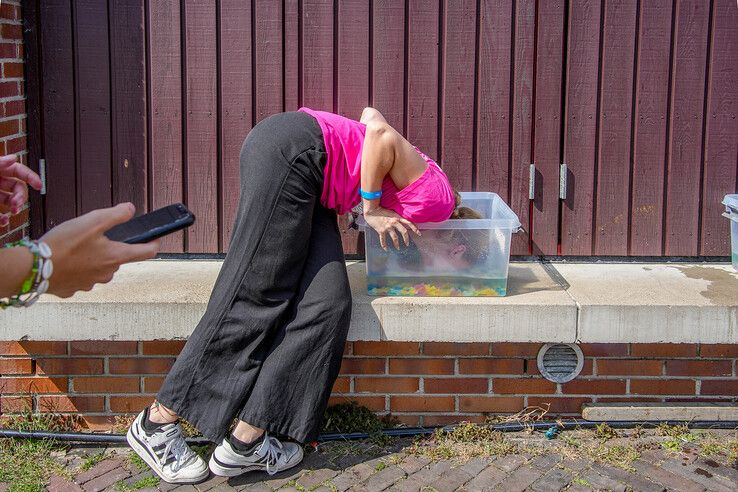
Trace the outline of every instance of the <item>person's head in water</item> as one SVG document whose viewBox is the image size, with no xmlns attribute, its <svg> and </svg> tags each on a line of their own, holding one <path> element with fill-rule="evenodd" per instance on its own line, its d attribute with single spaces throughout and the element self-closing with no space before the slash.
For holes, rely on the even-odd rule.
<svg viewBox="0 0 738 492">
<path fill-rule="evenodd" d="M 468 230 L 458 229 L 427 229 L 422 231 L 422 236 L 412 236 L 421 258 L 421 262 L 424 268 L 442 271 L 467 269 L 477 264 L 487 256 L 489 239 L 486 231 L 472 229 Z M 481 214 L 471 208 L 461 206 L 461 197 L 458 192 L 454 191 L 455 199 L 455 207 L 450 219 L 482 219 Z"/>
</svg>

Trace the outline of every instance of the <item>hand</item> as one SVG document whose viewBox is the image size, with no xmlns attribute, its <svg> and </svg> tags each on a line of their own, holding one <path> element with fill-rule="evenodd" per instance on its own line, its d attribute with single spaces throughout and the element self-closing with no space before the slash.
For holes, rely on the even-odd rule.
<svg viewBox="0 0 738 492">
<path fill-rule="evenodd" d="M 35 190 L 40 190 L 42 185 L 40 177 L 27 167 L 17 162 L 16 155 L 9 155 L 5 156 L 0 156 L 0 226 L 6 225 L 9 221 L 8 213 L 17 214 L 21 206 L 27 202 L 28 196 L 27 184 L 32 186 Z"/>
<path fill-rule="evenodd" d="M 122 264 L 153 258 L 161 245 L 158 240 L 143 244 L 133 245 L 110 240 L 103 234 L 112 227 L 130 220 L 135 212 L 135 207 L 129 203 L 123 203 L 111 208 L 95 210 L 79 217 L 62 223 L 45 234 L 40 240 L 45 242 L 51 247 L 54 270 L 49 282 L 49 292 L 60 297 L 69 297 L 79 290 L 89 291 L 97 283 L 106 283 L 112 280 L 114 274 Z"/>
<path fill-rule="evenodd" d="M 395 212 L 381 207 L 377 207 L 371 210 L 365 210 L 364 215 L 367 224 L 373 228 L 379 235 L 381 247 L 386 251 L 388 250 L 385 234 L 389 234 L 396 249 L 400 250 L 400 245 L 398 233 L 402 236 L 406 246 L 410 245 L 409 229 L 419 236 L 421 235 L 419 229 L 409 220 L 405 219 Z"/>
</svg>

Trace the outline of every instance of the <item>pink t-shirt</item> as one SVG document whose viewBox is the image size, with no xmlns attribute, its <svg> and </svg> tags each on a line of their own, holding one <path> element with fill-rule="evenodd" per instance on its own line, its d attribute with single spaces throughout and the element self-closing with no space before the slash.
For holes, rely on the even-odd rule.
<svg viewBox="0 0 738 492">
<path fill-rule="evenodd" d="M 361 157 L 366 128 L 362 123 L 336 114 L 303 107 L 298 110 L 314 116 L 323 132 L 327 156 L 324 172 L 324 183 L 321 198 L 321 204 L 342 214 L 347 213 L 361 201 L 358 191 L 360 186 L 361 174 Z M 428 162 L 428 167 L 420 177 L 404 188 L 398 190 L 388 174 L 383 181 L 380 205 L 397 213 L 408 220 L 418 223 L 443 221 L 449 218 L 454 208 L 454 194 L 447 176 L 435 162 L 416 148 L 417 152 Z"/>
</svg>

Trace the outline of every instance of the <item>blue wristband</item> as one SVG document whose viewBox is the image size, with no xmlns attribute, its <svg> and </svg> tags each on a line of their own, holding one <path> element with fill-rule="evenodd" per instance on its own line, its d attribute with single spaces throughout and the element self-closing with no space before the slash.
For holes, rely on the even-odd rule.
<svg viewBox="0 0 738 492">
<path fill-rule="evenodd" d="M 359 193 L 362 198 L 369 200 L 377 199 L 381 197 L 382 195 L 382 191 L 377 191 L 369 192 L 365 191 L 360 188 L 359 189 Z"/>
</svg>

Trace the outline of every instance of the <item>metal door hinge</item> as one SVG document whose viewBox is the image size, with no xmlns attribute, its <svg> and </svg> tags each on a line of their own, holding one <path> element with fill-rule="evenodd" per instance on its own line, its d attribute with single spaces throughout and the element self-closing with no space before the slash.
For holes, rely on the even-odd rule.
<svg viewBox="0 0 738 492">
<path fill-rule="evenodd" d="M 533 162 L 531 165 L 530 163 L 529 174 L 529 199 L 534 201 L 535 197 L 535 176 L 536 172 L 535 165 Z"/>
<path fill-rule="evenodd" d="M 41 179 L 42 185 L 41 192 L 40 190 L 41 195 L 45 195 L 47 190 L 46 179 L 46 170 L 45 159 L 39 159 L 39 174 Z"/>
<path fill-rule="evenodd" d="M 560 188 L 559 193 L 559 198 L 565 200 L 567 197 L 567 172 L 568 174 L 567 165 L 563 162 L 560 166 L 560 182 L 559 184 Z"/>
</svg>

